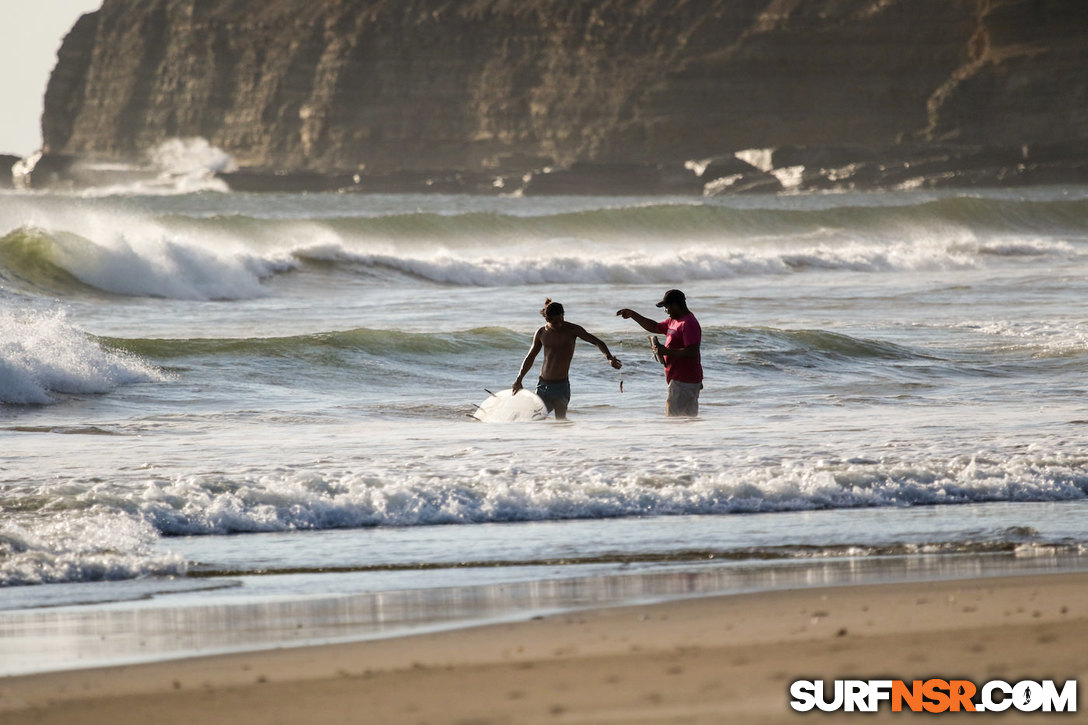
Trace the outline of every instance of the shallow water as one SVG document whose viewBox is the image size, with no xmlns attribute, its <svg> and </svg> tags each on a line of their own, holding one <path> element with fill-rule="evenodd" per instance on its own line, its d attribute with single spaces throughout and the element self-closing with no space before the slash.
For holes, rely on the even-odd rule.
<svg viewBox="0 0 1088 725">
<path fill-rule="evenodd" d="M 223 585 L 214 596 L 302 597 L 316 590 L 347 595 L 512 581 L 620 575 L 625 567 L 688 567 L 712 555 L 734 566 L 925 557 L 1059 557 L 1064 567 L 1081 555 L 1086 538 L 1078 522 L 1088 490 L 1083 369 L 1088 360 L 1088 327 L 1081 308 L 1088 289 L 1088 187 L 997 192 L 919 192 L 696 199 L 188 194 L 0 195 L 0 606 L 11 612 L 83 602 L 127 601 L 155 590 Z M 547 296 L 565 303 L 568 317 L 602 338 L 626 366 L 617 374 L 590 345 L 579 348 L 573 365 L 570 422 L 487 425 L 468 417 L 488 393 L 512 384 Z M 704 330 L 702 414 L 697 421 L 664 418 L 664 382 L 640 328 L 614 315 L 621 306 L 652 314 L 663 290 L 682 287 Z M 155 594 L 159 603 L 205 594 Z"/>
</svg>

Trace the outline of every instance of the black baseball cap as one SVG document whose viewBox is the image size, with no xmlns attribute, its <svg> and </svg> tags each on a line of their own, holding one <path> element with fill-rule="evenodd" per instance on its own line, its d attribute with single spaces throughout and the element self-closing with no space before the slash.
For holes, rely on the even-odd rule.
<svg viewBox="0 0 1088 725">
<path fill-rule="evenodd" d="M 671 289 L 665 293 L 661 301 L 656 304 L 656 307 L 663 307 L 670 304 L 681 304 L 686 306 L 686 298 L 684 293 L 677 289 Z"/>
</svg>

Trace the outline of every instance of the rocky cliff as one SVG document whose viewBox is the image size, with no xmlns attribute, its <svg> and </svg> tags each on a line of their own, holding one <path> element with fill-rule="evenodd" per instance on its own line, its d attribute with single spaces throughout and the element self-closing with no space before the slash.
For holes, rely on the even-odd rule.
<svg viewBox="0 0 1088 725">
<path fill-rule="evenodd" d="M 536 188 L 548 191 L 540 170 L 557 170 L 552 179 L 638 179 L 632 168 L 669 188 L 705 188 L 709 181 L 732 178 L 738 190 L 793 159 L 797 184 L 881 184 L 872 174 L 936 159 L 940 172 L 970 184 L 963 171 L 1000 168 L 1012 181 L 1023 180 L 1026 166 L 1043 164 L 1060 180 L 1088 180 L 1083 159 L 1088 139 L 1088 3 L 1075 0 L 444 0 L 105 0 L 101 9 L 80 19 L 63 43 L 45 98 L 43 137 L 48 155 L 136 160 L 169 137 L 201 137 L 230 154 L 242 170 L 236 181 L 259 185 L 262 175 L 287 174 L 366 186 L 374 180 L 444 179 L 455 185 L 470 177 L 501 185 L 535 172 Z M 778 149 L 779 160 L 736 167 L 734 154 L 747 149 Z"/>
</svg>

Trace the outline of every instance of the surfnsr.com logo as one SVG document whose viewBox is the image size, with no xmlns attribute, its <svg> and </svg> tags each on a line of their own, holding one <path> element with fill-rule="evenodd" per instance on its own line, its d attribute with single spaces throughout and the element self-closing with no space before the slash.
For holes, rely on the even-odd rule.
<svg viewBox="0 0 1088 725">
<path fill-rule="evenodd" d="M 967 680 L 926 679 L 908 682 L 901 680 L 835 680 L 831 683 L 820 680 L 799 680 L 792 683 L 790 689 L 790 705 L 794 711 L 806 712 L 816 709 L 827 712 L 876 712 L 883 706 L 889 706 L 892 712 L 908 711 L 934 713 L 957 712 L 1002 712 L 1011 708 L 1023 712 L 1077 712 L 1077 680 L 1069 680 L 1059 687 L 1053 680 L 1009 682 L 994 679 L 979 686 Z"/>
</svg>

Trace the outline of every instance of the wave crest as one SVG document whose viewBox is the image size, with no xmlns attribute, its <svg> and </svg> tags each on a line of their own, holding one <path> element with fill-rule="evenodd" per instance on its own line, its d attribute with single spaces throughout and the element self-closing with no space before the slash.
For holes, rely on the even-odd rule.
<svg viewBox="0 0 1088 725">
<path fill-rule="evenodd" d="M 162 373 L 133 355 L 104 348 L 70 323 L 62 312 L 47 314 L 21 314 L 0 310 L 0 403 L 48 405 L 57 401 L 57 395 L 94 394 L 106 393 L 122 385 L 164 380 Z"/>
<path fill-rule="evenodd" d="M 593 208 L 557 213 L 548 205 L 495 211 L 390 213 L 379 203 L 360 204 L 357 216 L 341 216 L 350 205 L 325 199 L 284 202 L 286 208 L 250 200 L 240 206 L 252 213 L 204 214 L 201 202 L 190 212 L 151 217 L 143 213 L 116 213 L 92 204 L 86 210 L 58 212 L 44 199 L 30 199 L 36 221 L 28 225 L 24 211 L 11 218 L 20 225 L 0 240 L 0 271 L 31 285 L 73 295 L 92 290 L 113 294 L 188 299 L 246 299 L 269 294 L 265 281 L 285 271 L 320 277 L 336 272 L 378 282 L 416 280 L 445 285 L 494 287 L 530 284 L 674 284 L 698 280 L 722 280 L 748 276 L 837 272 L 887 273 L 971 269 L 1037 260 L 1040 265 L 1082 257 L 1088 202 L 958 198 L 880 205 L 876 197 L 852 206 L 811 199 L 812 208 L 727 207 L 710 204 L 651 204 Z"/>
<path fill-rule="evenodd" d="M 1002 462 L 971 456 L 945 460 L 827 461 L 777 466 L 743 465 L 674 471 L 667 463 L 648 463 L 633 474 L 627 464 L 616 468 L 603 464 L 587 471 L 579 464 L 560 466 L 544 476 L 517 463 L 446 471 L 441 475 L 375 466 L 365 472 L 321 471 L 201 475 L 154 482 L 121 495 L 89 488 L 64 494 L 77 497 L 80 509 L 135 511 L 163 535 L 182 535 L 387 526 L 415 526 L 651 516 L 726 514 L 873 507 L 925 506 L 998 501 L 1068 501 L 1088 498 L 1088 481 L 1075 458 L 1016 456 Z M 1031 533 L 1017 528 L 1002 535 L 1020 542 Z"/>
<path fill-rule="evenodd" d="M 0 238 L 0 274 L 5 270 L 29 288 L 69 294 L 96 292 L 120 295 L 202 300 L 224 300 L 260 297 L 265 294 L 260 281 L 278 272 L 294 268 L 295 262 L 279 255 L 267 257 L 248 252 L 213 249 L 187 240 L 165 236 L 141 237 L 136 242 L 123 234 L 110 237 L 102 243 L 70 232 L 48 232 L 40 228 L 22 227 Z"/>
</svg>

